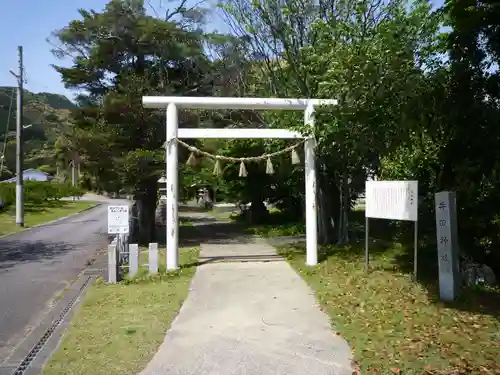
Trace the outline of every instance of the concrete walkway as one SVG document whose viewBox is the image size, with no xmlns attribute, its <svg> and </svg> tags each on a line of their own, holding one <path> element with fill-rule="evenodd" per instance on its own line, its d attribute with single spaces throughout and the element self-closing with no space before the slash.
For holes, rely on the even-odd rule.
<svg viewBox="0 0 500 375">
<path fill-rule="evenodd" d="M 190 293 L 157 353 L 141 375 L 216 375 L 246 374 L 251 375 L 327 375 L 352 375 L 350 363 L 351 353 L 346 341 L 332 332 L 328 318 L 317 306 L 313 293 L 306 284 L 285 261 L 279 259 L 274 249 L 262 241 L 241 240 L 230 244 L 202 244 L 200 257 L 203 264 L 199 266 L 192 282 Z M 229 257 L 233 262 L 220 262 Z"/>
</svg>

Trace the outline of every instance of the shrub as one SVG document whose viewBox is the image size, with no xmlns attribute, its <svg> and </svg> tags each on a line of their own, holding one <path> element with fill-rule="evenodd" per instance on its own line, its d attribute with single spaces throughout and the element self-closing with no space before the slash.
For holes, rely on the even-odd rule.
<svg viewBox="0 0 500 375">
<path fill-rule="evenodd" d="M 83 196 L 84 190 L 77 187 L 74 187 L 67 183 L 63 183 L 40 181 L 24 181 L 24 199 L 26 204 L 40 204 L 47 201 L 59 200 L 64 197 L 75 196 Z M 15 182 L 6 182 L 4 183 L 0 183 L 0 198 L 3 202 L 3 206 L 2 210 L 4 210 L 15 203 Z"/>
<path fill-rule="evenodd" d="M 15 203 L 15 184 L 13 183 L 0 183 L 0 199 L 3 203 L 2 208 L 1 206 L 0 211 L 6 210 L 9 206 Z"/>
</svg>

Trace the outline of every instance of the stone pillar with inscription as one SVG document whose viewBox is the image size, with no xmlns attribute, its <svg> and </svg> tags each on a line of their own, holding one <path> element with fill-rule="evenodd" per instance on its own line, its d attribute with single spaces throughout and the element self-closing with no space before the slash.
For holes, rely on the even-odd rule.
<svg viewBox="0 0 500 375">
<path fill-rule="evenodd" d="M 456 196 L 454 192 L 443 191 L 435 194 L 436 228 L 438 254 L 440 299 L 446 301 L 454 300 L 458 296 L 460 285 L 459 254 L 458 242 Z"/>
</svg>

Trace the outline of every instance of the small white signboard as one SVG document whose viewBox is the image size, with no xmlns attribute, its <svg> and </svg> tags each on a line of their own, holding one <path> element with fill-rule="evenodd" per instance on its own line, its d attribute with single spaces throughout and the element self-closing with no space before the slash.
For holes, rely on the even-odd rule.
<svg viewBox="0 0 500 375">
<path fill-rule="evenodd" d="M 368 270 L 369 260 L 369 218 L 410 221 L 414 222 L 414 277 L 416 281 L 417 275 L 418 241 L 418 181 L 366 181 L 365 206 L 365 269 Z"/>
<path fill-rule="evenodd" d="M 129 205 L 109 205 L 108 208 L 108 234 L 129 234 Z"/>
<path fill-rule="evenodd" d="M 418 181 L 366 181 L 365 214 L 366 218 L 374 218 L 395 220 L 418 221 Z"/>
</svg>

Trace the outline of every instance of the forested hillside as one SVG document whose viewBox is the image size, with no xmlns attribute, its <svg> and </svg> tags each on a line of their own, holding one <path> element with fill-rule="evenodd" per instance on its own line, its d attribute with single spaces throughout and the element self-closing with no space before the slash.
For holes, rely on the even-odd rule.
<svg viewBox="0 0 500 375">
<path fill-rule="evenodd" d="M 57 168 L 56 142 L 71 130 L 71 109 L 77 106 L 63 95 L 42 92 L 37 94 L 24 90 L 24 114 L 23 123 L 30 126 L 24 130 L 25 163 L 23 168 L 39 168 L 50 173 L 55 173 Z M 16 88 L 10 87 L 0 87 L 0 156 L 3 152 L 5 146 L 5 159 L 0 178 L 10 177 L 15 170 L 15 140 L 16 118 Z"/>
</svg>

